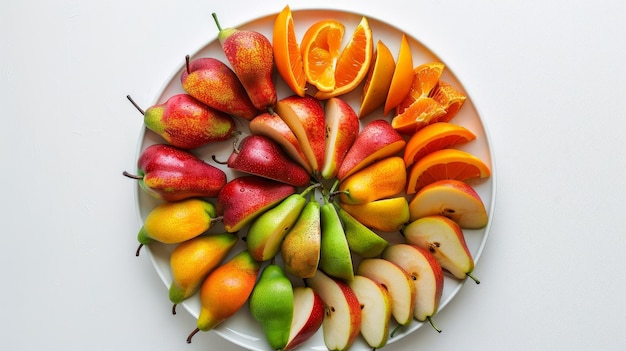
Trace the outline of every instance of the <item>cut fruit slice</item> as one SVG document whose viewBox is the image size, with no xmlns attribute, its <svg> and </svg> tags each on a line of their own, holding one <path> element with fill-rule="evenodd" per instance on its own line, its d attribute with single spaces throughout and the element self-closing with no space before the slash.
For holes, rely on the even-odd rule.
<svg viewBox="0 0 626 351">
<path fill-rule="evenodd" d="M 422 96 L 412 102 L 407 108 L 401 109 L 397 109 L 397 113 L 392 119 L 391 124 L 399 133 L 411 135 L 428 124 L 434 123 L 447 114 L 444 107 L 435 100 L 427 96 Z M 412 100 L 412 97 L 407 97 L 407 100 Z"/>
<path fill-rule="evenodd" d="M 466 99 L 466 95 L 462 93 L 449 84 L 445 82 L 440 80 L 437 86 L 431 93 L 432 98 L 441 104 L 446 110 L 446 115 L 438 119 L 442 121 L 448 122 L 458 113 Z"/>
<path fill-rule="evenodd" d="M 410 91 L 413 79 L 413 66 L 412 53 L 406 35 L 403 33 L 398 56 L 388 94 L 387 95 L 384 108 L 384 114 L 386 115 L 390 112 L 403 101 Z"/>
<path fill-rule="evenodd" d="M 305 33 L 301 42 L 300 46 L 306 80 L 320 91 L 332 91 L 335 87 L 335 69 L 336 63 L 340 54 L 341 46 L 345 28 L 343 24 L 335 20 L 322 20 L 312 25 Z"/>
<path fill-rule="evenodd" d="M 320 100 L 325 100 L 337 96 L 345 94 L 355 89 L 364 79 L 369 69 L 373 55 L 373 39 L 372 32 L 366 17 L 362 17 L 361 21 L 354 31 L 350 40 L 339 56 L 334 71 L 335 86 L 333 90 L 329 92 L 320 91 L 314 96 Z"/>
<path fill-rule="evenodd" d="M 422 96 L 430 96 L 431 91 L 436 87 L 443 73 L 445 66 L 443 63 L 437 62 L 431 62 L 429 63 L 421 64 L 414 69 L 414 75 L 410 91 L 410 95 L 416 99 Z"/>
<path fill-rule="evenodd" d="M 476 138 L 475 134 L 461 126 L 444 122 L 438 122 L 425 127 L 413 134 L 407 143 L 404 152 L 403 158 L 407 167 L 411 166 L 412 164 L 426 155 L 432 152 L 468 142 Z"/>
<path fill-rule="evenodd" d="M 442 149 L 430 153 L 419 160 L 414 164 L 409 173 L 408 181 L 406 190 L 407 194 L 411 194 L 415 193 L 425 186 L 439 180 L 450 179 L 463 181 L 474 178 L 485 178 L 490 176 L 490 169 L 481 159 L 470 153 L 462 150 L 454 149 Z"/>
<path fill-rule="evenodd" d="M 296 38 L 293 17 L 289 6 L 287 4 L 275 19 L 273 31 L 273 48 L 275 64 L 280 75 L 293 92 L 300 96 L 304 96 L 305 92 L 306 78 L 300 48 Z"/>
<path fill-rule="evenodd" d="M 395 62 L 392 54 L 385 44 L 379 39 L 371 66 L 365 81 L 363 91 L 360 102 L 359 118 L 369 114 L 385 103 L 386 97 L 390 87 L 395 67 Z"/>
</svg>

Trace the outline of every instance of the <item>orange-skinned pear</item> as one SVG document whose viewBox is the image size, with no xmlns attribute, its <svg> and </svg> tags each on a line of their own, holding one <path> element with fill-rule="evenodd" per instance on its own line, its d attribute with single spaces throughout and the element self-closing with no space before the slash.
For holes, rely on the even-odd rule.
<svg viewBox="0 0 626 351">
<path fill-rule="evenodd" d="M 339 206 L 355 218 L 361 223 L 371 229 L 386 232 L 394 232 L 399 230 L 409 222 L 409 204 L 407 199 L 403 196 L 377 200 L 361 204 L 352 205 L 339 202 Z"/>
<path fill-rule="evenodd" d="M 392 156 L 376 162 L 354 173 L 339 184 L 338 192 L 340 201 L 347 204 L 362 204 L 385 198 L 391 197 L 400 194 L 404 189 L 406 185 L 406 168 L 403 159 L 398 156 Z"/>
</svg>

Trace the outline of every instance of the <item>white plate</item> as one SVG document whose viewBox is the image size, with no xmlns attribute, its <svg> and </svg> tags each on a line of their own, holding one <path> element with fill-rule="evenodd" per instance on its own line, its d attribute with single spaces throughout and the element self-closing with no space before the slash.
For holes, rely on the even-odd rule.
<svg viewBox="0 0 626 351">
<path fill-rule="evenodd" d="M 471 183 L 484 201 L 490 218 L 488 225 L 480 230 L 465 230 L 467 245 L 477 263 L 487 240 L 494 208 L 496 175 L 492 149 L 486 129 L 469 94 L 450 69 L 446 68 L 441 78 L 469 96 L 458 115 L 450 122 L 464 126 L 476 134 L 477 139 L 460 147 L 478 156 L 491 168 L 493 174 L 490 178 Z M 237 345 L 252 350 L 270 350 L 259 326 L 249 314 L 247 304 L 238 313 L 213 330 L 219 335 Z M 334 10 L 301 10 L 293 12 L 298 41 L 310 25 L 319 20 L 333 18 L 340 20 L 346 27 L 345 42 L 360 20 L 362 15 Z M 145 247 L 142 252 L 149 255 L 155 269 L 168 289 L 172 279 L 169 266 L 169 255 L 174 246 L 155 243 Z M 373 18 L 368 18 L 376 42 L 379 38 L 387 45 L 396 58 L 402 34 L 397 28 Z M 225 161 L 232 151 L 232 140 L 197 148 L 194 153 L 211 164 L 222 168 L 230 180 L 238 175 L 211 160 L 212 154 Z M 180 83 L 180 75 L 184 67 L 184 57 L 186 53 L 182 53 L 180 66 L 165 84 L 154 104 L 162 102 L 174 94 L 184 92 Z M 413 57 L 414 66 L 433 61 L 445 62 L 414 38 L 407 33 Z M 239 28 L 259 31 L 271 39 L 275 13 L 244 24 L 233 24 L 221 23 L 225 27 L 235 26 Z M 149 212 L 160 202 L 147 195 L 137 186 L 136 197 L 141 224 Z M 456 294 L 464 283 L 446 275 L 440 309 L 444 308 Z M 191 57 L 214 57 L 227 62 L 215 34 L 215 38 Z M 149 145 L 164 142 L 159 136 L 144 128 L 140 134 L 137 155 Z M 321 330 L 302 346 L 302 350 L 325 350 Z M 420 328 L 425 324 L 414 320 L 412 324 L 399 330 L 388 342 L 392 343 Z M 197 294 L 182 304 L 187 311 L 197 318 L 200 308 L 200 302 Z M 358 111 L 358 103 L 362 87 L 358 87 L 353 92 L 342 97 Z M 277 79 L 278 99 L 292 94 L 283 82 Z M 380 109 L 362 119 L 362 125 L 374 119 L 385 118 Z M 371 348 L 359 337 L 351 350 L 370 350 Z M 237 118 L 239 130 L 248 133 L 247 122 Z M 201 332 L 194 337 L 193 343 L 204 343 Z M 246 247 L 241 240 L 238 246 L 233 249 L 233 254 Z M 164 300 L 168 298 L 167 289 L 154 292 L 163 295 Z M 220 224 L 210 230 L 216 233 L 224 230 Z M 397 237 L 384 235 L 392 241 L 401 240 Z M 245 235 L 245 228 L 240 233 L 240 237 Z M 300 280 L 294 280 L 294 284 L 301 284 Z M 171 312 L 163 310 L 164 315 Z M 190 326 L 190 330 L 196 326 Z"/>
</svg>

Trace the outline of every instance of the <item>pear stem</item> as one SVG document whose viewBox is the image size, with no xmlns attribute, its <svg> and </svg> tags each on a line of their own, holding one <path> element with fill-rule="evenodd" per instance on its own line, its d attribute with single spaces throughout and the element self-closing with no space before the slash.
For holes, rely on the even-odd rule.
<svg viewBox="0 0 626 351">
<path fill-rule="evenodd" d="M 177 304 L 175 302 L 172 307 L 172 314 L 175 315 L 176 315 L 176 308 Z"/>
<path fill-rule="evenodd" d="M 391 337 L 394 337 L 395 333 L 401 328 L 404 326 L 400 324 L 398 324 L 392 331 L 390 334 Z"/>
<path fill-rule="evenodd" d="M 187 74 L 188 74 L 192 73 L 190 71 L 190 57 L 191 56 L 187 55 L 185 57 L 185 65 Z"/>
<path fill-rule="evenodd" d="M 139 176 L 139 175 L 132 174 L 126 171 L 123 171 L 123 175 L 130 178 L 138 180 L 142 180 L 143 178 L 143 176 Z"/>
<path fill-rule="evenodd" d="M 322 186 L 322 184 L 320 183 L 315 183 L 311 185 L 310 185 L 302 191 L 300 195 L 304 197 L 311 191 L 317 188 Z"/>
<path fill-rule="evenodd" d="M 145 111 L 132 99 L 130 95 L 127 95 L 127 98 L 135 107 L 142 115 L 145 115 Z"/>
<path fill-rule="evenodd" d="M 443 332 L 442 331 L 440 328 L 438 328 L 432 319 L 431 316 L 428 316 L 427 319 L 432 327 L 439 333 Z"/>
<path fill-rule="evenodd" d="M 471 272 L 467 272 L 466 275 L 467 276 L 473 280 L 476 284 L 480 284 L 480 280 L 475 277 Z"/>
<path fill-rule="evenodd" d="M 186 340 L 188 344 L 190 344 L 194 335 L 200 331 L 200 330 L 201 329 L 197 328 L 195 329 L 191 332 L 187 338 L 187 340 Z"/>
<path fill-rule="evenodd" d="M 211 157 L 214 162 L 219 163 L 217 164 L 227 165 L 227 162 L 223 161 L 217 159 L 216 155 L 212 155 Z"/>
<path fill-rule="evenodd" d="M 216 13 L 212 13 L 212 16 L 214 20 L 219 31 L 222 31 L 222 28 L 218 20 L 217 15 Z"/>
<path fill-rule="evenodd" d="M 136 253 L 135 254 L 137 258 L 140 254 L 140 252 L 141 248 L 145 245 L 142 243 L 141 242 L 136 250 Z"/>
</svg>

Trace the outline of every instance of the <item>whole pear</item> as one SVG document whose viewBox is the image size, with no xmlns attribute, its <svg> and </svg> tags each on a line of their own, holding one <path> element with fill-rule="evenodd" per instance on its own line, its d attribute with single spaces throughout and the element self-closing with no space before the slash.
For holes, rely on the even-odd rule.
<svg viewBox="0 0 626 351">
<path fill-rule="evenodd" d="M 300 278 L 310 278 L 316 273 L 320 258 L 321 234 L 320 203 L 316 200 L 311 198 L 302 210 L 296 222 L 291 229 L 285 236 L 281 245 L 281 255 L 283 259 L 284 267 L 287 272 Z"/>
<path fill-rule="evenodd" d="M 197 321 L 197 328 L 191 332 L 187 339 L 187 343 L 191 343 L 193 337 L 197 332 L 211 330 L 233 315 L 243 307 L 248 300 L 255 285 L 260 267 L 260 263 L 254 260 L 246 250 L 242 250 L 228 261 L 223 264 L 211 272 L 204 281 L 200 289 L 200 300 L 201 306 L 199 315 Z"/>
<path fill-rule="evenodd" d="M 126 176 L 138 180 L 140 187 L 147 193 L 155 198 L 170 202 L 196 197 L 216 197 L 227 181 L 226 175 L 222 170 L 207 163 L 190 152 L 165 144 L 153 144 L 145 149 L 141 154 L 137 163 L 138 170 L 136 175 L 128 172 L 122 172 Z"/>
<path fill-rule="evenodd" d="M 212 14 L 219 31 L 218 37 L 226 57 L 235 73 L 241 82 L 254 106 L 258 109 L 264 111 L 271 111 L 277 102 L 277 95 L 272 78 L 274 65 L 272 44 L 268 38 L 259 32 L 248 30 L 241 30 L 234 28 L 228 28 L 222 29 L 215 13 Z"/>
<path fill-rule="evenodd" d="M 186 66 L 181 75 L 181 83 L 184 90 L 190 95 L 194 97 L 203 103 L 215 109 L 234 116 L 249 120 L 253 119 L 259 112 L 248 96 L 246 91 L 236 74 L 225 63 L 218 59 L 210 57 L 197 58 L 192 60 L 187 55 L 186 60 Z"/>
<path fill-rule="evenodd" d="M 289 340 L 290 330 L 294 312 L 294 296 L 293 287 L 291 282 L 286 275 L 282 267 L 275 264 L 270 264 L 264 268 L 250 296 L 249 307 L 252 316 L 262 327 L 265 336 L 270 346 L 274 350 L 280 350 L 286 347 Z"/>
<path fill-rule="evenodd" d="M 211 228 L 215 222 L 221 220 L 216 214 L 216 208 L 212 203 L 198 198 L 192 198 L 174 202 L 167 202 L 156 206 L 146 217 L 144 223 L 139 232 L 137 237 L 140 245 L 136 251 L 137 257 L 142 246 L 156 241 L 168 244 L 173 244 L 180 243 L 198 236 Z"/>
<path fill-rule="evenodd" d="M 237 242 L 237 236 L 230 233 L 219 233 L 221 234 L 201 235 L 181 243 L 176 246 L 171 253 L 169 262 L 172 275 L 172 282 L 169 289 L 169 299 L 174 305 L 171 312 L 175 314 L 175 307 L 184 300 L 197 292 L 200 286 L 208 274 L 220 264 Z"/>
<path fill-rule="evenodd" d="M 320 253 L 320 261 L 319 268 L 328 275 L 337 278 L 345 280 L 352 280 L 354 276 L 354 269 L 349 247 L 343 226 L 333 202 L 327 202 L 322 205 L 320 210 L 322 235 Z"/>
<path fill-rule="evenodd" d="M 295 192 L 296 188 L 291 185 L 279 182 L 258 176 L 251 175 L 249 176 L 242 176 L 231 180 L 223 187 L 217 197 L 216 209 L 219 214 L 223 216 L 222 221 L 227 232 L 236 232 L 266 211 L 278 204 L 284 199 Z"/>
<path fill-rule="evenodd" d="M 235 129 L 234 119 L 229 115 L 206 105 L 190 95 L 182 93 L 171 96 L 165 102 L 150 107 L 144 111 L 128 95 L 127 97 L 144 116 L 144 123 L 148 129 L 156 133 L 172 145 L 184 149 L 194 149 L 209 143 L 223 141 L 231 137 Z"/>
<path fill-rule="evenodd" d="M 310 182 L 310 176 L 306 169 L 301 166 L 289 157 L 278 144 L 268 137 L 260 135 L 249 135 L 244 138 L 235 148 L 227 162 L 228 167 L 239 171 L 271 179 L 299 187 L 307 186 Z"/>
<path fill-rule="evenodd" d="M 403 191 L 406 185 L 407 174 L 404 162 L 402 158 L 398 156 L 392 156 L 381 160 L 362 169 L 348 177 L 339 184 L 339 200 L 344 203 L 351 204 L 361 204 L 397 195 Z"/>
</svg>

